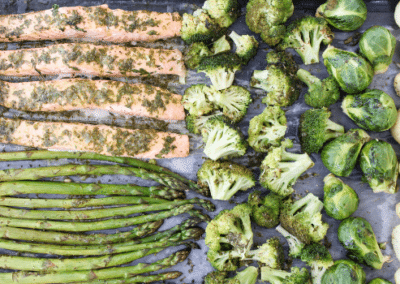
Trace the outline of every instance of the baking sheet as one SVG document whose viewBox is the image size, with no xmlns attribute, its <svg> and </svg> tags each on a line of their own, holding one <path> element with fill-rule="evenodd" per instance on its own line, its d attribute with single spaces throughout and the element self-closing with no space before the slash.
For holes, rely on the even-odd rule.
<svg viewBox="0 0 400 284">
<path fill-rule="evenodd" d="M 367 184 L 361 183 L 361 170 L 357 167 L 348 178 L 343 178 L 344 182 L 350 185 L 358 194 L 360 198 L 359 209 L 352 215 L 363 217 L 370 222 L 379 242 L 387 242 L 387 246 L 383 253 L 392 256 L 393 261 L 384 265 L 380 271 L 363 266 L 369 281 L 375 277 L 382 277 L 394 283 L 393 273 L 400 267 L 400 263 L 395 257 L 391 243 L 391 233 L 394 226 L 400 223 L 395 213 L 395 206 L 400 200 L 400 194 L 391 195 L 383 193 L 374 194 Z M 129 10 L 145 9 L 170 12 L 174 11 L 189 12 L 196 8 L 196 4 L 201 5 L 203 1 L 185 1 L 171 0 L 167 1 L 93 0 L 0 0 L 0 14 L 21 13 L 52 8 L 53 3 L 64 6 L 109 4 L 109 8 L 119 8 Z M 184 273 L 179 279 L 169 281 L 165 283 L 202 283 L 204 276 L 213 269 L 206 259 L 207 248 L 203 240 L 199 240 L 200 249 L 192 251 L 188 260 L 168 270 L 178 270 Z M 191 135 L 191 155 L 186 158 L 158 160 L 158 163 L 190 179 L 196 179 L 196 173 L 203 161 L 200 136 Z M 376 24 L 383 25 L 396 34 L 398 28 L 395 24 L 393 17 L 394 8 L 397 1 L 366 1 L 369 13 L 366 22 L 357 32 L 363 32 L 369 27 Z M 296 193 L 302 195 L 311 192 L 323 199 L 323 178 L 330 172 L 323 166 L 319 154 L 312 154 L 311 157 L 315 164 L 295 186 Z M 188 71 L 187 85 L 179 85 L 176 78 L 160 78 L 158 80 L 131 78 L 128 82 L 144 81 L 165 87 L 180 94 L 190 85 L 196 83 L 211 83 L 204 76 L 193 71 Z M 73 117 L 64 116 L 64 120 L 83 121 L 89 119 L 94 123 L 106 123 L 118 121 L 118 126 L 133 127 L 129 117 L 111 115 L 107 112 L 76 112 Z M 304 102 L 304 88 L 301 96 L 293 106 L 285 108 L 289 126 L 286 137 L 296 140 L 293 151 L 300 152 L 297 135 L 297 130 L 300 114 L 309 108 Z M 257 56 L 244 69 L 237 73 L 235 83 L 247 87 L 253 70 L 262 70 L 266 67 L 265 56 L 269 49 L 256 35 L 261 44 Z M 395 64 L 392 64 L 386 74 L 376 75 L 370 87 L 383 90 L 394 98 L 397 108 L 400 108 L 400 98 L 395 95 L 392 82 L 394 77 L 400 70 Z M 334 260 L 345 258 L 346 252 L 339 242 L 336 233 L 339 222 L 323 213 L 323 219 L 331 225 L 326 238 L 331 244 L 330 251 Z M 264 94 L 261 90 L 251 89 L 254 101 L 250 107 L 247 115 L 239 125 L 246 136 L 248 125 L 250 119 L 261 112 L 265 106 L 260 99 Z M 137 183 L 150 186 L 152 182 L 143 182 L 135 178 L 123 176 L 104 176 L 99 178 L 89 178 L 83 181 L 75 177 L 70 178 L 77 182 L 128 183 Z M 313 14 L 316 8 L 326 1 L 295 1 L 295 14 L 289 21 L 306 14 Z M 357 127 L 340 109 L 340 101 L 331 107 L 332 120 L 345 126 L 346 130 Z M 67 162 L 66 161 L 41 161 L 0 163 L 0 169 L 53 165 Z M 254 225 L 255 244 L 261 244 L 269 237 L 280 236 L 287 254 L 288 247 L 285 240 L 272 229 L 263 229 Z M 258 175 L 258 166 L 261 156 L 250 149 L 244 157 L 234 160 L 249 167 Z M 252 191 L 240 192 L 233 198 L 233 202 L 215 202 L 217 210 L 210 214 L 213 218 L 221 209 L 230 209 L 237 203 L 246 202 L 248 193 Z M 343 41 L 356 32 L 345 33 L 335 30 L 334 46 L 348 50 L 357 51 L 358 47 L 345 45 Z M 371 137 L 384 140 L 392 144 L 399 157 L 400 146 L 391 136 L 389 131 L 378 133 L 369 132 Z M 8 117 L 17 116 L 27 119 L 45 119 L 45 115 L 24 113 L 13 110 L 3 110 L 1 114 Z M 321 63 L 301 67 L 322 78 L 327 76 L 326 67 Z M 184 45 L 179 38 L 166 41 L 149 44 L 153 46 L 184 49 Z M 243 14 L 229 29 L 241 33 L 251 33 L 246 26 L 243 7 Z M 35 46 L 35 42 L 22 44 L 0 44 L 1 49 L 15 49 Z M 171 227 L 188 216 L 180 216 L 165 222 L 161 230 Z M 184 123 L 170 123 L 168 130 L 185 133 Z M 163 257 L 175 249 L 170 249 L 156 256 L 152 256 L 133 262 L 150 261 Z M 24 147 L 9 145 L 0 145 L 0 150 L 7 151 L 24 150 Z M 400 47 L 398 43 L 393 61 L 400 62 Z M 301 65 L 301 58 L 291 50 L 297 62 Z M 295 260 L 292 265 L 304 266 L 302 262 Z M 200 196 L 189 191 L 188 198 Z M 13 81 L 17 78 L 0 78 Z M 244 6 L 246 1 L 238 1 Z M 259 185 L 255 189 L 263 190 Z M 49 77 L 45 79 L 55 79 L 55 77 Z M 57 115 L 49 118 L 56 119 Z"/>
</svg>

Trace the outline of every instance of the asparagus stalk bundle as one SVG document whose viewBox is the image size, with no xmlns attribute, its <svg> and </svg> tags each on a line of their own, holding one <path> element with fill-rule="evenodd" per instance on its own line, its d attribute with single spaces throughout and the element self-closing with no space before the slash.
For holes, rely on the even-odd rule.
<svg viewBox="0 0 400 284">
<path fill-rule="evenodd" d="M 121 228 L 139 224 L 161 220 L 174 216 L 176 216 L 187 212 L 193 209 L 194 205 L 190 204 L 180 206 L 170 210 L 151 214 L 118 219 L 112 219 L 89 222 L 78 222 L 56 221 L 51 221 L 31 219 L 22 219 L 6 217 L 0 217 L 0 225 L 13 227 L 37 229 L 42 229 L 54 231 L 75 232 L 81 232 L 101 230 Z"/>
<path fill-rule="evenodd" d="M 106 255 L 145 250 L 162 247 L 163 248 L 183 244 L 182 242 L 191 239 L 199 238 L 204 232 L 201 228 L 190 228 L 155 242 L 130 241 L 116 244 L 94 245 L 71 246 L 67 245 L 41 244 L 19 242 L 0 239 L 0 248 L 22 252 L 36 253 L 57 255 L 66 256 L 83 256 Z M 5 265 L 11 269 L 11 265 L 6 263 L 0 255 L 0 267 L 5 268 Z M 68 262 L 64 258 L 62 261 Z M 23 269 L 21 268 L 12 268 L 15 269 Z M 5 260 L 7 258 L 3 256 Z"/>
<path fill-rule="evenodd" d="M 138 226 L 132 230 L 127 232 L 122 232 L 114 234 L 75 234 L 60 232 L 47 231 L 18 228 L 4 226 L 0 228 L 0 238 L 7 239 L 56 244 L 71 245 L 96 245 L 116 243 L 139 238 L 144 236 L 144 238 L 140 239 L 141 243 L 152 242 L 159 241 L 172 235 L 182 230 L 187 229 L 196 225 L 203 220 L 199 218 L 189 218 L 172 228 L 162 232 L 158 232 L 152 236 L 146 236 L 155 232 L 163 223 L 162 220 L 146 223 Z"/>
<path fill-rule="evenodd" d="M 187 185 L 190 189 L 198 191 L 203 194 L 209 194 L 206 192 L 202 192 L 202 188 L 201 190 L 196 183 L 166 169 L 160 166 L 137 159 L 134 158 L 109 156 L 88 152 L 79 152 L 57 151 L 52 151 L 41 150 L 37 151 L 30 151 L 12 152 L 8 152 L 0 153 L 0 161 L 32 160 L 57 159 L 80 159 L 97 160 L 113 162 L 127 165 L 138 168 L 147 170 L 152 172 L 170 176 L 183 183 Z"/>
<path fill-rule="evenodd" d="M 60 220 L 90 220 L 108 218 L 120 216 L 124 216 L 125 217 L 133 214 L 153 211 L 170 210 L 182 205 L 193 204 L 198 204 L 207 210 L 212 211 L 216 208 L 214 206 L 210 201 L 197 198 L 189 199 L 165 202 L 158 204 L 143 204 L 131 206 L 120 207 L 100 209 L 76 210 L 51 211 L 47 210 L 29 210 L 13 208 L 2 206 L 0 206 L 0 216 L 6 217 L 26 219 Z"/>
<path fill-rule="evenodd" d="M 99 184 L 89 183 L 71 183 L 59 182 L 37 181 L 17 181 L 13 182 L 4 182 L 0 183 L 0 196 L 7 196 L 21 194 L 52 194 L 75 195 L 121 195 L 138 196 L 167 199 L 168 200 L 181 199 L 185 199 L 185 193 L 181 191 L 162 186 L 145 187 L 134 185 Z"/>
<path fill-rule="evenodd" d="M 22 284 L 53 283 L 70 283 L 86 281 L 89 282 L 93 280 L 100 280 L 124 278 L 131 277 L 135 275 L 152 272 L 171 267 L 185 260 L 188 256 L 190 252 L 190 249 L 185 249 L 172 254 L 166 258 L 162 259 L 150 264 L 146 263 L 142 263 L 132 266 L 107 268 L 96 270 L 82 270 L 76 271 L 54 272 L 47 273 L 39 272 L 26 272 L 24 271 L 8 273 L 0 273 L 0 283 L 17 283 Z"/>
</svg>

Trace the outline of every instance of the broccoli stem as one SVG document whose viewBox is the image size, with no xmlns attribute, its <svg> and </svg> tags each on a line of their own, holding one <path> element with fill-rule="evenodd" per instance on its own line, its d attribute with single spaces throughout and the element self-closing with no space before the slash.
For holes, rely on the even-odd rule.
<svg viewBox="0 0 400 284">
<path fill-rule="evenodd" d="M 312 265 L 311 267 L 311 271 L 312 283 L 321 283 L 322 278 L 325 273 L 327 269 L 327 268 L 315 265 Z"/>
<path fill-rule="evenodd" d="M 305 244 L 300 241 L 299 239 L 292 235 L 288 232 L 280 225 L 279 225 L 274 229 L 284 236 L 288 243 L 290 248 L 289 255 L 293 257 L 296 257 L 300 255 L 301 251 L 305 245 Z M 320 282 L 315 282 L 318 283 Z"/>
<path fill-rule="evenodd" d="M 323 208 L 323 204 L 317 197 L 310 193 L 304 197 L 298 200 L 292 205 L 290 213 L 293 215 L 298 211 L 306 212 L 309 216 L 313 216 L 317 213 L 321 212 L 322 208 Z"/>
<path fill-rule="evenodd" d="M 309 72 L 308 71 L 303 69 L 299 69 L 297 72 L 297 75 L 299 79 L 303 82 L 309 87 L 310 87 L 314 84 L 318 82 L 320 79 L 315 76 L 314 76 Z"/>
<path fill-rule="evenodd" d="M 263 281 L 267 281 L 271 283 L 283 283 L 284 278 L 290 275 L 290 273 L 286 271 L 282 270 L 273 269 L 267 266 L 263 266 L 262 268 L 261 266 L 261 280 Z"/>
</svg>

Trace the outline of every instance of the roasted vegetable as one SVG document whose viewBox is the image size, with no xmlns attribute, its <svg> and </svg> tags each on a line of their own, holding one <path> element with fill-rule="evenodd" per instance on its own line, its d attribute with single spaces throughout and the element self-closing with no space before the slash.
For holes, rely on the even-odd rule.
<svg viewBox="0 0 400 284">
<path fill-rule="evenodd" d="M 363 0 L 329 0 L 318 8 L 316 12 L 316 16 L 325 18 L 332 26 L 340 30 L 347 31 L 352 31 L 358 29 L 363 24 L 366 19 L 367 15 L 367 8 Z"/>
<path fill-rule="evenodd" d="M 350 260 L 339 260 L 334 262 L 334 265 L 329 268 L 322 277 L 321 284 L 336 284 L 340 283 L 353 284 L 365 284 L 366 280 L 366 275 L 364 271 L 361 266 L 354 262 Z"/>
<path fill-rule="evenodd" d="M 282 270 L 274 269 L 267 266 L 261 267 L 261 281 L 267 281 L 273 284 L 311 284 L 311 280 L 310 276 L 309 271 L 305 268 L 292 267 L 290 272 Z"/>
<path fill-rule="evenodd" d="M 198 9 L 191 14 L 184 13 L 182 19 L 181 37 L 187 44 L 191 44 L 195 42 L 200 42 L 209 43 L 218 39 L 224 34 L 226 30 L 220 27 L 216 21 L 214 21 L 204 9 Z"/>
<path fill-rule="evenodd" d="M 239 9 L 238 0 L 206 0 L 204 3 L 202 8 L 207 11 L 211 18 L 213 18 L 219 26 L 224 27 L 228 27 L 235 22 L 240 13 Z"/>
<path fill-rule="evenodd" d="M 394 100 L 387 94 L 381 90 L 373 89 L 368 89 L 361 94 L 355 95 L 347 95 L 342 102 L 342 109 L 346 115 L 347 115 L 360 127 L 367 130 L 378 132 L 384 131 L 390 129 L 395 124 L 397 117 L 397 109 Z"/>
<path fill-rule="evenodd" d="M 204 144 L 205 142 L 204 152 L 210 159 L 215 160 L 222 158 L 236 157 L 243 156 L 247 149 L 247 144 L 243 137 L 242 138 L 242 133 L 225 122 L 223 118 L 219 116 L 207 120 L 201 130 Z"/>
<path fill-rule="evenodd" d="M 323 207 L 323 203 L 316 196 L 310 193 L 296 201 L 289 199 L 283 202 L 280 216 L 281 226 L 290 233 L 292 234 L 305 244 L 321 241 L 325 236 L 329 227 L 329 224 L 323 222 L 321 212 Z"/>
<path fill-rule="evenodd" d="M 364 177 L 374 192 L 383 192 L 395 194 L 398 190 L 397 184 L 398 174 L 398 159 L 392 145 L 387 142 L 379 140 L 372 140 L 366 143 L 361 152 L 359 162 L 360 160 L 360 166 Z"/>
<path fill-rule="evenodd" d="M 318 153 L 321 148 L 322 148 L 324 143 L 331 139 L 338 137 L 344 133 L 344 127 L 334 122 L 329 119 L 331 112 L 325 108 L 320 109 L 311 109 L 307 110 L 301 115 L 300 120 L 299 131 L 299 135 L 302 151 L 309 153 Z"/>
<path fill-rule="evenodd" d="M 342 135 L 334 139 L 324 146 L 321 152 L 321 158 L 323 163 L 328 170 L 332 173 L 337 176 L 342 176 L 346 177 L 350 175 L 355 166 L 360 152 L 363 145 L 370 140 L 370 136 L 363 130 L 359 129 L 350 129 L 349 131 Z"/>
<path fill-rule="evenodd" d="M 261 167 L 260 182 L 262 186 L 281 196 L 288 196 L 294 191 L 292 187 L 300 176 L 308 169 L 314 166 L 314 163 L 306 153 L 302 154 L 291 153 L 286 151 L 286 148 L 290 148 L 293 146 L 293 142 L 289 139 L 285 139 L 279 147 L 272 147 L 262 162 Z"/>
<path fill-rule="evenodd" d="M 271 46 L 278 44 L 284 36 L 286 29 L 284 24 L 288 18 L 292 16 L 294 10 L 294 6 L 291 0 L 271 0 L 267 1 L 263 0 L 251 0 L 247 3 L 246 10 L 246 23 L 250 30 L 256 33 L 260 33 L 262 40 Z"/>
<path fill-rule="evenodd" d="M 302 249 L 301 254 L 301 260 L 307 263 L 311 268 L 312 284 L 320 284 L 322 277 L 328 268 L 335 264 L 334 263 L 332 257 L 330 253 L 326 247 L 318 243 L 314 243 L 307 245 Z"/>
<path fill-rule="evenodd" d="M 251 215 L 252 219 L 257 225 L 268 228 L 273 228 L 279 224 L 279 216 L 282 199 L 282 197 L 276 194 L 270 193 L 264 197 L 261 197 L 261 192 L 257 190 L 249 195 L 248 199 L 248 203 L 252 208 L 252 213 Z"/>
<path fill-rule="evenodd" d="M 284 111 L 278 106 L 267 106 L 261 114 L 254 117 L 250 120 L 248 132 L 249 137 L 248 140 L 249 145 L 257 152 L 267 152 L 271 146 L 280 146 L 286 132 L 287 126 L 287 120 Z"/>
<path fill-rule="evenodd" d="M 232 31 L 229 36 L 234 42 L 236 46 L 236 50 L 235 52 L 242 60 L 244 65 L 245 64 L 246 64 L 256 55 L 259 43 L 258 42 L 254 37 L 255 36 L 245 35 L 238 35 L 236 32 Z"/>
<path fill-rule="evenodd" d="M 298 88 L 294 79 L 289 75 L 281 68 L 277 65 L 268 65 L 265 70 L 254 70 L 250 83 L 251 87 L 262 89 L 269 93 L 261 100 L 268 105 L 289 106 L 293 104 L 298 98 L 300 94 L 300 90 Z"/>
<path fill-rule="evenodd" d="M 390 261 L 390 256 L 383 256 L 380 248 L 372 228 L 369 222 L 363 218 L 359 217 L 350 217 L 341 222 L 338 229 L 338 238 L 341 243 L 348 251 L 348 256 L 359 263 L 364 263 L 376 269 L 381 269 L 384 263 Z"/>
<path fill-rule="evenodd" d="M 301 57 L 305 65 L 307 65 L 319 62 L 319 52 L 321 43 L 328 44 L 332 43 L 334 35 L 330 29 L 326 21 L 323 19 L 310 16 L 305 16 L 305 17 L 297 19 L 288 26 L 286 33 L 278 48 L 282 49 L 293 48 Z"/>
<path fill-rule="evenodd" d="M 396 42 L 396 38 L 392 35 L 390 31 L 384 27 L 380 26 L 373 26 L 365 31 L 361 37 L 359 42 L 360 52 L 362 54 L 370 61 L 374 68 L 374 73 L 377 74 L 385 73 L 388 69 L 395 51 Z"/>
<path fill-rule="evenodd" d="M 231 86 L 234 80 L 235 72 L 241 69 L 241 59 L 235 54 L 230 52 L 226 52 L 203 58 L 197 67 L 197 72 L 204 72 L 210 79 L 213 86 L 216 90 L 220 90 L 225 89 Z"/>
<path fill-rule="evenodd" d="M 218 161 L 206 160 L 198 171 L 197 174 L 199 186 L 209 188 L 212 198 L 216 200 L 229 200 L 234 194 L 240 190 L 245 191 L 254 186 L 255 184 L 255 180 L 254 175 L 251 170 L 241 165 L 228 161 L 220 162 Z"/>
<path fill-rule="evenodd" d="M 374 72 L 372 65 L 363 57 L 353 52 L 339 49 L 329 45 L 328 48 L 323 52 L 322 56 L 324 60 L 324 64 L 327 68 L 328 73 L 334 77 L 343 91 L 353 94 L 361 92 L 367 88 L 371 83 L 373 78 Z"/>
<path fill-rule="evenodd" d="M 186 89 L 184 94 L 182 98 L 182 103 L 184 107 L 189 113 L 191 115 L 196 116 L 200 116 L 209 113 L 215 109 L 215 105 L 213 103 L 210 99 L 215 91 L 212 87 L 208 87 L 207 85 L 203 84 L 198 84 L 190 86 Z"/>
<path fill-rule="evenodd" d="M 257 280 L 258 276 L 258 270 L 255 266 L 250 266 L 240 272 L 238 272 L 235 276 L 231 278 L 227 278 L 227 272 L 223 271 L 215 271 L 208 274 L 204 279 L 204 284 L 255 284 Z"/>
<path fill-rule="evenodd" d="M 312 75 L 309 71 L 302 69 L 297 70 L 297 75 L 301 81 L 308 85 L 308 92 L 304 95 L 305 103 L 314 108 L 328 107 L 333 104 L 337 102 L 340 97 L 340 89 L 338 84 L 333 76 L 330 76 L 322 80 Z"/>
<path fill-rule="evenodd" d="M 331 173 L 324 177 L 324 208 L 327 214 L 333 218 L 337 220 L 342 220 L 348 217 L 354 213 L 357 209 L 359 204 L 359 199 L 357 193 L 353 189 Z"/>
</svg>

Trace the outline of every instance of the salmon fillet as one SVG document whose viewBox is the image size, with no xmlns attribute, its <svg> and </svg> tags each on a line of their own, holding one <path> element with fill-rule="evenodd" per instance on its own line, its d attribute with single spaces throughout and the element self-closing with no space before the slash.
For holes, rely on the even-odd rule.
<svg viewBox="0 0 400 284">
<path fill-rule="evenodd" d="M 65 75 L 76 75 L 80 74 L 107 77 L 145 76 L 155 74 L 169 74 L 181 76 L 181 81 L 184 80 L 186 73 L 182 53 L 178 50 L 172 50 L 137 47 L 128 47 L 111 45 L 107 46 L 90 44 L 66 43 L 40 48 L 0 51 L 0 75 L 9 76 L 54 75 L 64 74 Z"/>
<path fill-rule="evenodd" d="M 14 83 L 10 83 L 5 81 L 0 81 L 0 104 L 8 108 L 26 111 L 42 111 L 46 112 L 63 111 L 68 111 L 82 109 L 101 109 L 124 115 L 150 117 L 167 120 L 183 120 L 185 116 L 183 105 L 181 103 L 181 96 L 170 92 L 161 88 L 144 84 L 131 84 L 118 81 L 102 80 L 68 79 L 62 80 Z"/>
<path fill-rule="evenodd" d="M 134 130 L 116 127 L 101 125 L 97 126 L 77 123 L 43 122 L 38 122 L 0 118 L 0 143 L 9 143 L 52 150 L 83 151 L 93 152 L 113 156 L 122 156 L 140 158 L 165 158 L 186 157 L 189 153 L 189 139 L 187 135 L 182 135 L 173 133 L 159 132 L 152 130 Z"/>
<path fill-rule="evenodd" d="M 180 35 L 181 23 L 181 16 L 177 13 L 163 13 L 147 11 L 125 11 L 120 9 L 110 10 L 108 5 L 85 7 L 80 6 L 72 7 L 62 7 L 54 6 L 53 9 L 22 14 L 0 16 L 0 42 L 7 42 L 49 40 L 72 39 L 83 39 L 87 41 L 105 41 L 118 43 L 122 42 L 139 41 L 152 41 L 174 37 Z"/>
</svg>

